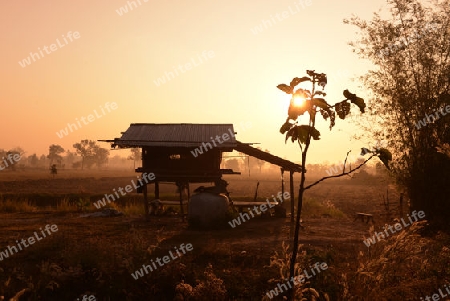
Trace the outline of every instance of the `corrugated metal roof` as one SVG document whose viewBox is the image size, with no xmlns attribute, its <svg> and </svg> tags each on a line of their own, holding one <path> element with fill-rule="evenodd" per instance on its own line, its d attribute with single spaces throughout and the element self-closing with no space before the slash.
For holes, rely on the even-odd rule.
<svg viewBox="0 0 450 301">
<path fill-rule="evenodd" d="M 174 124 L 134 123 L 123 133 L 121 138 L 116 138 L 113 140 L 100 140 L 98 141 L 111 142 L 112 146 L 127 147 L 157 146 L 166 147 L 197 147 L 204 142 L 210 142 L 218 136 L 222 137 L 223 134 L 228 134 L 229 140 L 218 143 L 216 139 L 216 148 L 230 148 L 279 166 L 287 170 L 295 172 L 301 172 L 301 165 L 289 161 L 252 147 L 248 144 L 237 141 L 232 133 L 234 134 L 233 124 L 196 124 L 184 123 Z"/>
<path fill-rule="evenodd" d="M 218 136 L 221 137 L 227 133 L 229 138 L 226 142 L 223 138 L 218 139 L 224 143 L 220 143 L 216 140 L 216 148 L 232 148 L 236 146 L 236 141 L 234 135 L 234 131 L 233 124 L 192 124 L 188 123 L 174 124 L 166 124 L 134 123 L 123 133 L 121 138 L 116 138 L 113 144 L 121 146 L 155 146 L 178 147 L 195 147 L 204 142 L 210 142 Z"/>
</svg>

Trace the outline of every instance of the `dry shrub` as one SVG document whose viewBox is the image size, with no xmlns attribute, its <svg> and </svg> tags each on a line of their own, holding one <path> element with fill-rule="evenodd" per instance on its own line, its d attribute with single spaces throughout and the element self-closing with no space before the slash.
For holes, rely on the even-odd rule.
<svg viewBox="0 0 450 301">
<path fill-rule="evenodd" d="M 320 217 L 323 215 L 328 215 L 334 218 L 342 218 L 346 216 L 340 209 L 336 208 L 334 204 L 329 200 L 324 201 L 320 202 L 316 199 L 312 198 L 306 198 L 303 204 L 302 211 L 302 217 L 310 217 L 315 218 Z"/>
<path fill-rule="evenodd" d="M 91 204 L 90 199 L 87 197 L 79 197 L 77 202 L 76 204 L 78 211 L 86 211 L 89 207 Z"/>
<path fill-rule="evenodd" d="M 286 283 L 287 279 L 290 279 L 289 275 L 291 252 L 288 245 L 282 242 L 282 249 L 280 254 L 275 250 L 275 254 L 271 256 L 269 268 L 277 268 L 279 271 L 279 277 L 270 279 L 269 282 L 274 288 L 280 283 Z M 320 295 L 318 291 L 310 286 L 311 282 L 307 280 L 304 281 L 306 282 L 295 285 L 292 283 L 295 294 L 294 300 L 304 301 L 309 300 L 315 301 L 320 299 Z M 295 277 L 304 274 L 304 270 L 308 265 L 308 256 L 306 250 L 301 250 L 303 246 L 300 244 L 294 271 Z M 265 295 L 264 295 L 262 299 L 264 301 L 274 300 Z M 324 292 L 323 298 L 328 301 L 328 296 Z M 286 291 L 279 296 L 286 295 Z"/>
<path fill-rule="evenodd" d="M 134 203 L 129 204 L 127 203 L 116 210 L 122 211 L 124 214 L 129 215 L 144 215 L 145 213 L 145 209 L 143 205 L 142 204 Z"/>
<path fill-rule="evenodd" d="M 176 293 L 175 301 L 221 301 L 226 300 L 226 295 L 227 291 L 222 280 L 215 275 L 211 263 L 206 268 L 204 272 L 204 280 L 197 280 L 197 284 L 194 288 L 189 284 L 182 282 L 178 284 L 175 289 Z"/>
<path fill-rule="evenodd" d="M 75 204 L 71 204 L 69 199 L 67 198 L 63 198 L 62 200 L 57 203 L 57 211 L 62 212 L 72 212 L 77 210 L 77 206 Z"/>
<path fill-rule="evenodd" d="M 362 251 L 360 255 L 360 265 L 353 279 L 344 285 L 346 294 L 343 300 L 414 300 L 431 293 L 450 281 L 450 274 L 446 269 L 450 261 L 450 250 L 444 245 L 448 243 L 448 237 L 441 234 L 432 239 L 423 237 L 421 234 L 428 221 L 419 221 L 404 229 L 397 235 L 391 236 L 369 247 L 370 256 L 366 256 Z M 350 277 L 344 275 L 345 279 Z"/>
<path fill-rule="evenodd" d="M 21 200 L 13 201 L 9 199 L 1 201 L 0 202 L 0 212 L 8 213 L 27 212 L 32 212 L 37 211 L 37 208 L 31 205 L 30 204 L 27 200 Z"/>
<path fill-rule="evenodd" d="M 105 207 L 103 208 L 111 208 L 123 213 L 126 215 L 130 216 L 135 215 L 144 215 L 145 213 L 145 209 L 143 205 L 142 204 L 132 203 L 126 203 L 122 205 L 117 202 L 111 202 Z M 90 207 L 95 210 L 99 210 L 93 205 Z"/>
</svg>

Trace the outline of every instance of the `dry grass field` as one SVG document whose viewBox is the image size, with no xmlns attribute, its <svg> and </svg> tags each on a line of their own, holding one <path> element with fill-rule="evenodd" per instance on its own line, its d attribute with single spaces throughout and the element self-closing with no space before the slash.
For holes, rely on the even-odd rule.
<svg viewBox="0 0 450 301">
<path fill-rule="evenodd" d="M 131 193 L 119 199 L 113 206 L 125 215 L 111 217 L 82 217 L 83 214 L 99 212 L 92 204 L 80 212 L 76 205 L 79 198 L 95 201 L 105 193 L 127 185 L 137 177 L 133 171 L 60 171 L 54 179 L 45 171 L 30 171 L 4 172 L 0 174 L 0 229 L 0 252 L 5 252 L 22 239 L 27 239 L 48 225 L 57 225 L 58 230 L 0 261 L 0 296 L 9 300 L 19 293 L 21 300 L 82 300 L 83 296 L 95 296 L 97 300 L 260 300 L 282 280 L 280 274 L 285 270 L 287 262 L 284 258 L 282 244 L 289 241 L 290 218 L 256 217 L 236 227 L 216 230 L 192 230 L 177 212 L 145 219 L 141 194 Z M 322 183 L 306 192 L 300 241 L 302 245 L 299 261 L 306 268 L 317 262 L 326 262 L 329 268 L 307 281 L 303 288 L 314 288 L 320 296 L 317 300 L 412 300 L 432 294 L 449 282 L 450 240 L 445 234 L 424 231 L 421 224 L 416 224 L 368 248 L 362 240 L 385 224 L 394 224 L 382 214 L 385 207 L 380 205 L 388 189 L 390 202 L 397 204 L 399 196 L 393 185 L 382 179 L 369 177 L 364 179 L 356 177 Z M 279 177 L 263 177 L 227 176 L 231 197 L 237 200 L 252 200 L 257 181 L 261 181 L 257 199 L 261 201 L 282 190 Z M 184 243 L 193 245 L 193 250 L 135 280 L 131 274 L 158 257 L 162 258 Z M 178 200 L 174 185 L 163 184 L 161 188 L 162 199 Z M 355 212 L 374 213 L 374 225 L 354 220 Z M 313 301 L 311 292 L 303 296 Z M 408 213 L 407 205 L 405 200 L 404 211 Z"/>
</svg>

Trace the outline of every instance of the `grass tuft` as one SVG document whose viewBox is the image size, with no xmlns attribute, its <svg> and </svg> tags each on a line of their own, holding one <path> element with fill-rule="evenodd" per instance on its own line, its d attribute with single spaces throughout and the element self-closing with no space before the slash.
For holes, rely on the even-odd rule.
<svg viewBox="0 0 450 301">
<path fill-rule="evenodd" d="M 13 201 L 9 199 L 5 199 L 7 200 L 0 201 L 0 212 L 6 213 L 27 212 L 33 212 L 37 211 L 37 208 L 29 204 L 29 202 L 25 200 L 21 200 Z"/>
</svg>

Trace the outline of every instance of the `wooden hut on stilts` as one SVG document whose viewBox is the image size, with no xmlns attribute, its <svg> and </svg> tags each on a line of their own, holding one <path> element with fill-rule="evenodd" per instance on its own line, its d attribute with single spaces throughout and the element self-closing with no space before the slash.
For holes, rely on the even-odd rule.
<svg viewBox="0 0 450 301">
<path fill-rule="evenodd" d="M 294 196 L 293 179 L 294 172 L 301 172 L 301 166 L 258 149 L 252 147 L 250 143 L 243 143 L 236 140 L 233 124 L 196 124 L 186 123 L 170 124 L 134 123 L 118 138 L 111 140 L 98 140 L 104 142 L 110 142 L 112 148 L 142 148 L 142 166 L 134 170 L 139 173 L 153 173 L 155 176 L 153 180 L 143 185 L 142 190 L 146 216 L 149 217 L 148 184 L 154 183 L 154 197 L 159 200 L 159 184 L 163 182 L 175 183 L 179 188 L 179 200 L 181 215 L 184 221 L 183 197 L 182 193 L 183 187 L 187 187 L 188 202 L 190 198 L 189 183 L 200 183 L 213 182 L 217 186 L 223 183 L 222 174 L 241 174 L 230 169 L 221 169 L 222 154 L 234 150 L 280 166 L 282 178 L 282 189 L 284 193 L 283 173 L 289 170 L 290 178 L 290 190 L 291 200 Z"/>
</svg>

